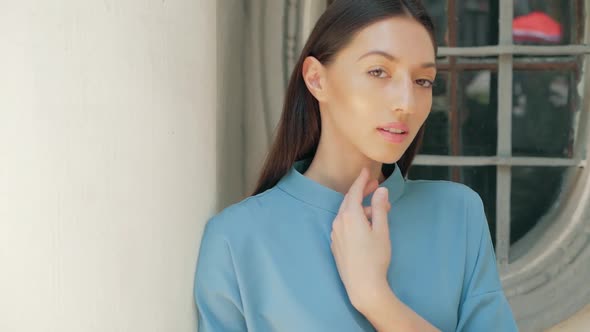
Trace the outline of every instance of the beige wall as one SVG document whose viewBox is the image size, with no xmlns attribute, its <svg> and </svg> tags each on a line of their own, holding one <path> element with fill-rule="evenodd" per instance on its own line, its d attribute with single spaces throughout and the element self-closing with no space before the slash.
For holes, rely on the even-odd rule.
<svg viewBox="0 0 590 332">
<path fill-rule="evenodd" d="M 221 208 L 240 199 L 249 188 L 247 158 L 254 165 L 266 147 L 270 130 L 260 131 L 260 114 L 269 117 L 269 124 L 276 123 L 282 93 L 271 93 L 266 110 L 260 108 L 254 93 L 247 95 L 244 90 L 259 91 L 260 78 L 248 64 L 260 62 L 253 56 L 260 44 L 248 31 L 256 31 L 261 21 L 259 3 L 236 0 L 118 1 L 30 0 L 0 3 L 0 227 L 0 331 L 194 331 L 196 323 L 192 292 L 192 280 L 202 228 L 208 217 Z M 276 14 L 279 3 L 272 2 L 264 17 L 271 17 L 265 43 L 269 58 L 281 43 Z M 578 332 L 590 327 L 590 307 L 549 331 Z M 280 76 L 280 63 L 261 62 L 272 69 L 267 74 Z M 304 10 L 312 10 L 307 1 Z"/>
<path fill-rule="evenodd" d="M 192 295 L 192 277 L 203 223 L 214 210 L 216 202 L 216 146 L 215 35 L 215 1 L 201 0 L 153 1 L 135 0 L 118 1 L 26 0 L 0 3 L 0 221 L 0 331 L 192 331 L 196 325 Z"/>
<path fill-rule="evenodd" d="M 571 317 L 557 325 L 546 331 L 547 332 L 586 332 L 590 330 L 590 305 L 587 306 Z"/>
</svg>

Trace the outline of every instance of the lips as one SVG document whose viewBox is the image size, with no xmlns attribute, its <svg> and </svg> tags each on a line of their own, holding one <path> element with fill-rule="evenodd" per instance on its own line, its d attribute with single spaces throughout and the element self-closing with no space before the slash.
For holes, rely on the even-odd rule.
<svg viewBox="0 0 590 332">
<path fill-rule="evenodd" d="M 408 126 L 402 123 L 398 122 L 393 122 L 377 128 L 380 135 L 387 141 L 393 143 L 400 143 L 404 141 L 408 136 L 409 130 Z"/>
<path fill-rule="evenodd" d="M 378 127 L 378 129 L 393 130 L 400 130 L 407 133 L 409 130 L 408 126 L 405 124 L 401 122 L 391 122 Z"/>
</svg>

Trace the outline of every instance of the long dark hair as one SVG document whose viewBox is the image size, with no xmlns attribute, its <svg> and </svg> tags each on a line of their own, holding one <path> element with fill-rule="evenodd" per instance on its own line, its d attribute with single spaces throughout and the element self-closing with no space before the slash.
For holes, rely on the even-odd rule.
<svg viewBox="0 0 590 332">
<path fill-rule="evenodd" d="M 314 156 L 320 139 L 321 127 L 319 104 L 306 87 L 302 72 L 303 62 L 309 56 L 313 56 L 320 62 L 325 65 L 332 61 L 336 53 L 351 41 L 355 33 L 375 22 L 395 16 L 410 16 L 423 25 L 431 36 L 436 55 L 436 47 L 434 26 L 422 3 L 418 0 L 334 0 L 320 17 L 309 37 L 292 72 L 284 101 L 283 109 L 274 141 L 264 163 L 256 187 L 252 195 L 257 195 L 276 185 L 281 178 L 287 173 L 295 161 L 312 157 Z M 406 176 L 423 138 L 424 124 L 410 145 L 397 163 L 404 177 Z M 383 164 L 383 175 L 388 176 L 394 171 L 395 164 Z"/>
</svg>

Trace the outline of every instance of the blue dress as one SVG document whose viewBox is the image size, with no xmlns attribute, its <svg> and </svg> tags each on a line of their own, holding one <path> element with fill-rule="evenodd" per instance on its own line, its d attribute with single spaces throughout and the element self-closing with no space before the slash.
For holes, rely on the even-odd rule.
<svg viewBox="0 0 590 332">
<path fill-rule="evenodd" d="M 331 226 L 343 199 L 343 195 L 302 175 L 310 164 L 310 159 L 297 161 L 276 186 L 224 209 L 208 221 L 203 234 L 195 273 L 194 290 L 200 332 L 220 331 L 293 332 L 336 331 L 340 332 L 375 331 L 369 321 L 351 305 L 337 269 L 330 247 Z M 406 180 L 396 165 L 395 171 L 380 186 L 388 187 L 391 206 L 389 216 L 392 250 L 392 257 L 387 278 L 391 288 L 398 298 L 422 317 L 442 331 L 517 331 L 517 327 L 499 278 L 495 256 L 481 198 L 475 191 L 462 184 L 446 181 Z M 365 198 L 364 206 L 370 205 L 371 195 Z"/>
</svg>

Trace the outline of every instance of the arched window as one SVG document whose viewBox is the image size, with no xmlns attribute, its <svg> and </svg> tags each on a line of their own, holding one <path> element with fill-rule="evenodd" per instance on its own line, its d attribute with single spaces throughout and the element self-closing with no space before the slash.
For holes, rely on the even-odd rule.
<svg viewBox="0 0 590 332">
<path fill-rule="evenodd" d="M 520 325 L 523 330 L 546 328 L 564 319 L 589 302 L 590 267 L 582 254 L 588 251 L 588 180 L 585 154 L 588 143 L 587 127 L 588 123 L 586 56 L 589 50 L 584 41 L 587 16 L 583 1 L 541 1 L 519 0 L 501 2 L 484 0 L 448 1 L 426 0 L 426 4 L 433 15 L 438 29 L 437 41 L 440 46 L 439 75 L 432 113 L 427 122 L 425 145 L 409 177 L 443 179 L 463 182 L 478 191 L 484 201 L 504 286 Z"/>
<path fill-rule="evenodd" d="M 443 179 L 465 183 L 477 191 L 483 198 L 503 284 L 521 330 L 536 330 L 549 327 L 570 316 L 590 302 L 590 181 L 585 152 L 589 145 L 589 76 L 587 68 L 588 40 L 588 3 L 581 0 L 445 0 L 422 0 L 435 20 L 439 50 L 439 72 L 434 92 L 433 109 L 427 121 L 424 145 L 409 174 L 409 178 Z"/>
</svg>

